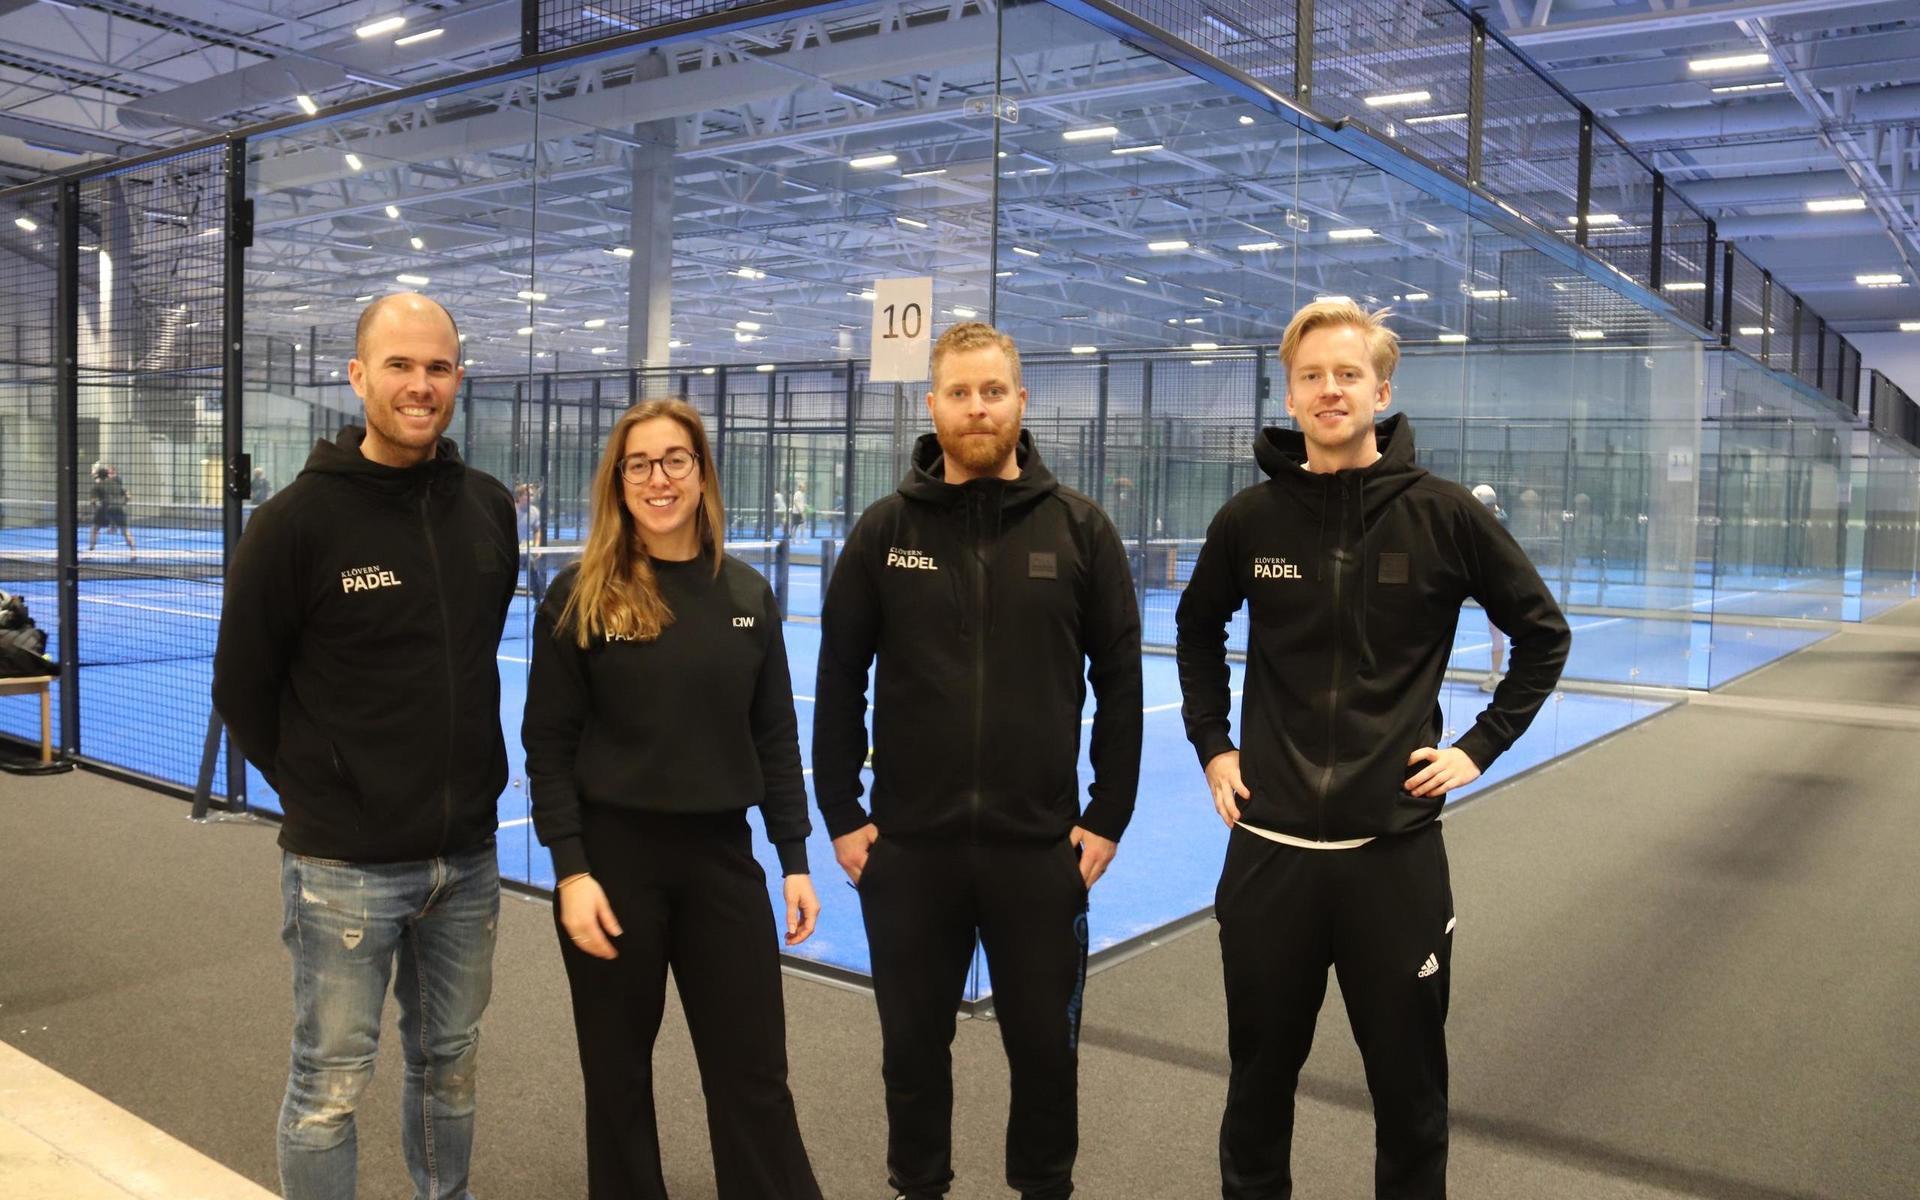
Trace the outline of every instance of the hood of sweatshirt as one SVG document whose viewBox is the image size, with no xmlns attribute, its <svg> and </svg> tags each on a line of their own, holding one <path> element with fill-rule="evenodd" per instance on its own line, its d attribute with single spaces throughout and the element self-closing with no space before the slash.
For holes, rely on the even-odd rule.
<svg viewBox="0 0 1920 1200">
<path fill-rule="evenodd" d="M 1363 568 L 1365 539 L 1383 512 L 1428 472 L 1416 465 L 1413 431 L 1403 414 L 1396 414 L 1375 425 L 1376 445 L 1381 457 L 1367 467 L 1320 474 L 1307 470 L 1306 436 L 1297 429 L 1270 427 L 1262 430 L 1255 443 L 1255 460 L 1270 479 L 1296 497 L 1318 523 L 1316 579 L 1326 571 L 1352 568 L 1361 589 L 1360 603 L 1348 610 L 1355 627 L 1350 631 L 1365 665 L 1375 662 L 1366 619 L 1371 574 Z"/>
<path fill-rule="evenodd" d="M 403 496 L 414 492 L 424 484 L 442 489 L 456 486 L 466 469 L 455 442 L 445 437 L 438 439 L 432 458 L 416 466 L 397 468 L 376 462 L 366 457 L 360 449 L 367 430 L 361 425 L 346 425 L 334 440 L 317 440 L 301 472 L 348 477 L 358 484 L 395 496 Z"/>
<path fill-rule="evenodd" d="M 1059 482 L 1042 460 L 1030 432 L 1022 429 L 1017 440 L 1015 454 L 1020 473 L 1016 479 L 976 478 L 960 484 L 948 483 L 944 476 L 944 455 L 936 434 L 922 434 L 916 441 L 909 468 L 897 489 L 906 499 L 946 509 L 960 525 L 961 544 L 973 548 L 971 572 L 984 573 L 1010 517 L 1031 509 L 1059 490 Z M 961 635 L 971 635 L 976 627 L 989 633 L 995 628 L 992 608 L 981 609 L 960 600 L 960 591 L 968 585 L 961 571 L 948 574 L 949 587 L 955 589 L 961 615 Z"/>
</svg>

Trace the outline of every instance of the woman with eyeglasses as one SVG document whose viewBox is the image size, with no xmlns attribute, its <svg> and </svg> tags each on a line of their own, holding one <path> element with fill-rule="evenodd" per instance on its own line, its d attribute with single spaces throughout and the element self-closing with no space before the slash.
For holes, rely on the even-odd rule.
<svg viewBox="0 0 1920 1200">
<path fill-rule="evenodd" d="M 523 731 L 536 834 L 552 853 L 556 872 L 556 919 L 571 990 L 586 1097 L 589 1191 L 594 1200 L 665 1197 L 653 1098 L 651 1058 L 671 965 L 700 1066 L 719 1200 L 816 1200 L 820 1195 L 799 1132 L 787 1078 L 782 988 L 763 872 L 752 855 L 746 809 L 758 804 L 784 873 L 785 942 L 795 946 L 812 934 L 820 907 L 808 874 L 805 840 L 809 826 L 780 613 L 765 578 L 724 551 L 724 510 L 701 417 L 689 404 L 667 399 L 642 402 L 616 421 L 595 475 L 584 555 L 555 578 L 537 615 Z"/>
</svg>

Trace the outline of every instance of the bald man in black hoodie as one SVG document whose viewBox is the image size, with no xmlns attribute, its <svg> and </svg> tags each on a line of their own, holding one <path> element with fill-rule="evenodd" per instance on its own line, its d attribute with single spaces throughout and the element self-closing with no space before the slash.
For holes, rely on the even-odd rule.
<svg viewBox="0 0 1920 1200">
<path fill-rule="evenodd" d="M 1290 1152 L 1295 1092 L 1332 965 L 1362 1054 L 1376 1115 L 1376 1197 L 1429 1200 L 1445 1196 L 1447 1125 L 1445 1025 L 1454 916 L 1439 817 L 1447 792 L 1471 782 L 1522 734 L 1556 685 L 1569 645 L 1568 626 L 1538 573 L 1491 513 L 1465 489 L 1414 466 L 1412 431 L 1402 415 L 1374 424 L 1389 403 L 1398 342 L 1381 318 L 1347 301 L 1318 301 L 1295 314 L 1280 348 L 1296 430 L 1267 428 L 1256 443 L 1256 460 L 1271 479 L 1236 494 L 1215 517 L 1177 612 L 1177 650 L 1187 726 L 1219 814 L 1233 830 L 1216 898 L 1227 992 L 1231 1075 L 1220 1143 L 1225 1200 L 1284 1200 L 1292 1195 Z M 1444 721 L 1438 700 L 1462 602 L 1472 596 L 1513 640 L 1511 669 L 1471 728 L 1450 747 L 1438 746 Z M 1251 609 L 1241 752 L 1232 741 L 1224 626 L 1244 601 Z"/>
</svg>

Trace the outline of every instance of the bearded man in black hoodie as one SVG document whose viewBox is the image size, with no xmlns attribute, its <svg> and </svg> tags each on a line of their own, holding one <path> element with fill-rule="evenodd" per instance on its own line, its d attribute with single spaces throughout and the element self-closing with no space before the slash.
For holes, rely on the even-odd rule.
<svg viewBox="0 0 1920 1200">
<path fill-rule="evenodd" d="M 295 1021 L 289 1081 L 277 1127 L 282 1194 L 294 1200 L 352 1200 L 357 1183 L 355 1106 L 373 1071 L 385 991 L 392 978 L 405 1057 L 402 1145 L 416 1195 L 430 1200 L 467 1198 L 479 1020 L 489 998 L 499 887 L 495 845 L 496 803 L 508 776 L 499 713 L 498 643 L 516 582 L 517 540 L 512 500 L 498 480 L 466 468 L 446 438 L 461 375 L 459 338 L 450 314 L 425 296 L 398 293 L 369 305 L 360 320 L 349 379 L 365 404 L 366 424 L 316 444 L 301 476 L 254 511 L 231 563 L 214 666 L 213 699 L 238 745 L 280 795 L 284 938 L 293 959 Z"/>
<path fill-rule="evenodd" d="M 976 937 L 985 950 L 1012 1083 L 1006 1150 L 1006 1182 L 1029 1200 L 1070 1196 L 1077 1143 L 1077 1032 L 1087 953 L 1086 896 L 1114 855 L 1133 808 L 1142 740 L 1140 626 L 1125 552 L 1111 523 L 1091 500 L 1058 484 L 1021 425 L 1026 399 L 1014 342 L 983 323 L 950 328 L 934 346 L 928 407 L 936 431 L 917 442 L 910 471 L 894 493 L 868 507 L 850 534 L 823 605 L 813 753 L 817 799 L 840 864 L 859 890 L 882 1029 L 890 1187 L 910 1200 L 946 1195 L 951 1181 L 951 1040 Z M 1088 681 L 1095 691 L 1089 803 L 1080 808 L 1077 769 L 1082 710 Z M 871 818 L 860 804 L 868 671 L 876 657 Z"/>
<path fill-rule="evenodd" d="M 1398 340 L 1381 318 L 1347 301 L 1315 301 L 1295 315 L 1281 343 L 1289 410 L 1300 429 L 1267 428 L 1256 443 L 1256 460 L 1271 479 L 1235 494 L 1214 519 L 1177 612 L 1177 651 L 1186 723 L 1219 815 L 1233 829 L 1216 897 L 1227 996 L 1231 1071 L 1220 1149 L 1225 1200 L 1284 1200 L 1292 1194 L 1290 1154 L 1297 1077 L 1309 1051 L 1330 965 L 1336 972 L 1374 1101 L 1377 1198 L 1432 1200 L 1446 1195 L 1447 1065 L 1444 1037 L 1454 913 L 1439 818 L 1447 792 L 1472 782 L 1521 735 L 1555 687 L 1569 647 L 1569 628 L 1544 583 L 1513 539 L 1466 489 L 1415 467 L 1412 432 L 1402 415 L 1374 423 L 1389 403 Z M 1472 596 L 1512 641 L 1511 668 L 1470 730 L 1442 748 L 1443 715 L 1438 701 L 1462 602 Z M 1243 602 L 1250 606 L 1241 750 L 1232 742 L 1225 624 Z"/>
</svg>

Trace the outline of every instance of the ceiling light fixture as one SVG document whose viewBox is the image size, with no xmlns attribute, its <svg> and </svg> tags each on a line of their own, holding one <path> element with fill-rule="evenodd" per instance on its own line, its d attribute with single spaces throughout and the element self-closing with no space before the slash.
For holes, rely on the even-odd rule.
<svg viewBox="0 0 1920 1200">
<path fill-rule="evenodd" d="M 1425 89 L 1405 92 L 1385 94 L 1363 98 L 1368 107 L 1383 108 L 1425 102 L 1431 99 L 1431 93 Z"/>
<path fill-rule="evenodd" d="M 1071 142 L 1075 142 L 1111 138 L 1116 137 L 1119 131 L 1115 126 L 1098 126 L 1064 131 L 1062 135 L 1064 140 Z"/>
<path fill-rule="evenodd" d="M 1663 290 L 1693 292 L 1705 290 L 1706 284 L 1702 281 L 1679 281 L 1663 284 Z"/>
<path fill-rule="evenodd" d="M 425 249 L 425 243 L 419 236 L 414 236 L 409 239 L 412 248 L 417 251 Z"/>
<path fill-rule="evenodd" d="M 1456 344 L 1468 342 L 1468 335 L 1457 333 L 1440 333 L 1437 340 L 1442 343 Z"/>
<path fill-rule="evenodd" d="M 775 364 L 769 363 L 762 363 L 755 367 L 756 372 L 765 373 L 771 373 L 776 369 Z"/>
<path fill-rule="evenodd" d="M 1127 281 L 1139 285 L 1145 286 L 1149 285 L 1149 280 L 1144 278 L 1132 275 L 1124 275 L 1123 278 Z"/>
<path fill-rule="evenodd" d="M 856 169 L 872 169 L 890 165 L 898 161 L 898 155 L 890 153 L 879 154 L 852 158 L 848 160 L 848 165 Z"/>
<path fill-rule="evenodd" d="M 1094 345 L 1075 345 L 1070 348 L 1070 352 L 1076 355 L 1090 355 L 1098 352 L 1099 347 Z"/>
<path fill-rule="evenodd" d="M 1604 339 L 1605 335 L 1604 331 L 1595 329 L 1575 329 L 1570 331 L 1570 336 L 1576 340 L 1599 340 Z"/>
<path fill-rule="evenodd" d="M 403 28 L 407 23 L 405 17 L 396 15 L 374 21 L 356 28 L 355 33 L 358 38 L 365 39 L 375 37 Z"/>
<path fill-rule="evenodd" d="M 1771 60 L 1765 52 L 1693 59 L 1688 62 L 1689 71 L 1696 73 L 1712 73 L 1768 66 Z"/>
<path fill-rule="evenodd" d="M 1272 251 L 1283 249 L 1283 244 L 1277 241 L 1262 241 L 1237 245 L 1239 251 L 1248 253 Z"/>
<path fill-rule="evenodd" d="M 1373 229 L 1364 228 L 1350 228 L 1336 229 L 1328 231 L 1328 237 L 1333 240 L 1340 241 L 1348 241 L 1369 239 L 1378 236 Z"/>
<path fill-rule="evenodd" d="M 1856 276 L 1856 283 L 1861 286 L 1871 288 L 1903 286 L 1904 282 L 1903 276 L 1897 273 L 1884 273 L 1880 274 L 1861 274 Z"/>
<path fill-rule="evenodd" d="M 347 151 L 344 155 L 344 159 L 349 168 L 357 172 L 364 169 L 364 165 L 361 159 L 357 154 Z"/>
<path fill-rule="evenodd" d="M 300 94 L 295 97 L 295 102 L 304 113 L 309 116 L 317 114 L 319 108 L 315 101 L 308 94 Z"/>
<path fill-rule="evenodd" d="M 1190 249 L 1190 242 L 1180 239 L 1151 241 L 1146 244 L 1149 251 L 1158 252 L 1172 252 Z"/>
<path fill-rule="evenodd" d="M 607 249 L 605 252 L 621 259 L 631 259 L 635 253 L 632 248 L 623 246 L 615 246 Z"/>
<path fill-rule="evenodd" d="M 38 224 L 26 216 L 16 217 L 14 224 L 22 230 L 31 233 L 38 229 Z"/>
<path fill-rule="evenodd" d="M 1219 349 L 1218 343 L 1210 342 L 1194 342 L 1190 344 L 1190 349 L 1201 351 L 1211 351 Z"/>
<path fill-rule="evenodd" d="M 1114 155 L 1131 155 L 1158 151 L 1164 148 L 1164 143 L 1151 143 L 1138 145 L 1113 148 L 1110 153 Z"/>
<path fill-rule="evenodd" d="M 1863 211 L 1867 206 L 1867 201 L 1860 197 L 1808 200 L 1805 206 L 1807 211 L 1811 213 L 1843 212 L 1848 211 Z"/>
<path fill-rule="evenodd" d="M 418 287 L 422 287 L 430 284 L 430 278 L 422 275 L 403 273 L 395 276 L 396 281 L 400 283 Z"/>
<path fill-rule="evenodd" d="M 896 222 L 901 225 L 920 230 L 925 230 L 929 228 L 929 223 L 911 218 L 901 216 L 894 218 Z"/>
<path fill-rule="evenodd" d="M 750 280 L 760 280 L 766 277 L 766 272 L 747 266 L 741 266 L 733 273 L 738 277 Z"/>
<path fill-rule="evenodd" d="M 1773 81 L 1769 82 L 1717 86 L 1710 89 L 1715 94 L 1736 94 L 1758 91 L 1779 90 L 1787 87 L 1784 81 Z"/>
<path fill-rule="evenodd" d="M 1463 121 L 1468 118 L 1468 114 L 1463 112 L 1455 113 L 1436 114 L 1404 118 L 1403 123 L 1409 125 L 1421 125 L 1437 123 Z"/>
<path fill-rule="evenodd" d="M 1423 292 L 1411 292 L 1404 295 L 1404 301 L 1411 302 L 1424 301 L 1430 299 L 1429 293 Z"/>
<path fill-rule="evenodd" d="M 540 302 L 545 301 L 548 297 L 546 293 L 527 289 L 522 289 L 517 294 L 517 298 L 524 301 Z"/>
<path fill-rule="evenodd" d="M 742 320 L 735 323 L 735 329 L 751 332 L 759 332 L 763 326 L 757 322 Z"/>
<path fill-rule="evenodd" d="M 385 214 L 391 219 L 399 219 L 401 214 L 397 206 L 389 204 L 385 208 Z"/>
<path fill-rule="evenodd" d="M 963 319 L 971 319 L 976 318 L 978 314 L 976 310 L 970 307 L 960 306 L 956 306 L 951 309 L 952 314 Z"/>
<path fill-rule="evenodd" d="M 423 42 L 439 37 L 445 32 L 444 28 L 435 28 L 395 39 L 394 46 L 403 47 Z"/>
<path fill-rule="evenodd" d="M 608 323 L 606 318 L 594 318 L 583 322 L 583 327 L 589 329 L 599 329 L 604 327 Z"/>
<path fill-rule="evenodd" d="M 947 168 L 933 168 L 902 172 L 902 178 L 916 178 L 941 175 L 947 174 Z"/>
<path fill-rule="evenodd" d="M 522 336 L 532 336 L 535 332 L 535 327 L 530 325 L 521 327 L 516 330 L 517 335 Z"/>
<path fill-rule="evenodd" d="M 1041 258 L 1040 252 L 1027 248 L 1019 246 L 1015 246 L 1011 248 L 1015 254 L 1031 258 Z"/>
</svg>

